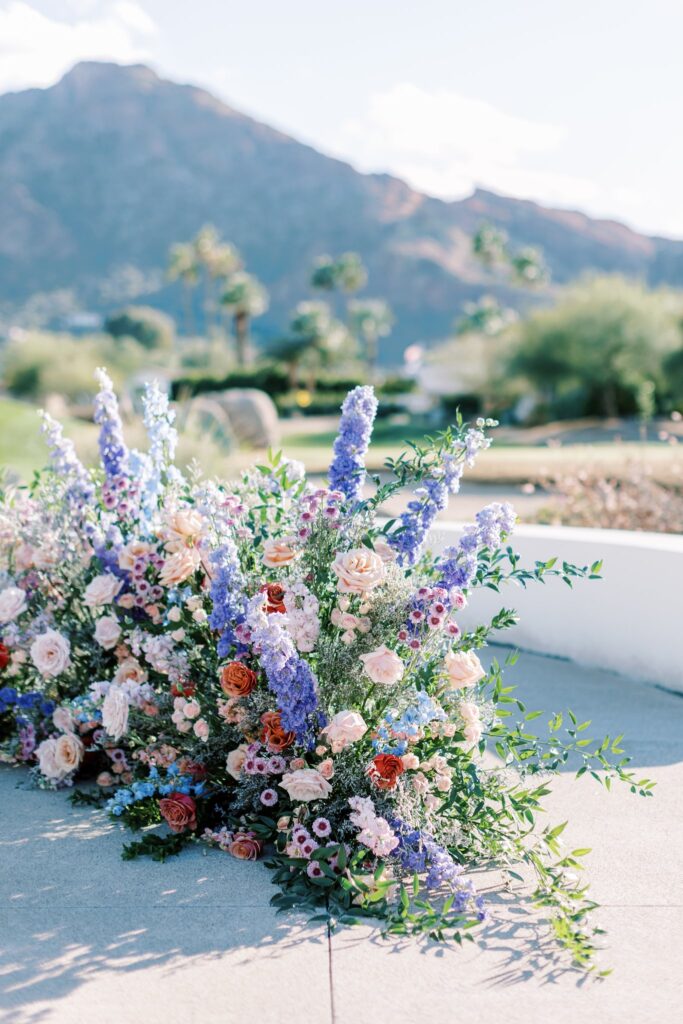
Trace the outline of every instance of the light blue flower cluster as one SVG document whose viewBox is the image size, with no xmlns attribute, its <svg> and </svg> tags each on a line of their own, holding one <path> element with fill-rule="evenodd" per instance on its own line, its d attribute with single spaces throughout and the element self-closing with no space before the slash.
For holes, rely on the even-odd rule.
<svg viewBox="0 0 683 1024">
<path fill-rule="evenodd" d="M 349 503 L 354 502 L 360 499 L 366 475 L 365 462 L 378 405 L 373 388 L 369 386 L 358 386 L 348 393 L 343 403 L 338 435 L 333 445 L 333 458 L 329 471 L 329 481 L 331 489 L 341 491 Z"/>
<path fill-rule="evenodd" d="M 124 440 L 122 424 L 117 400 L 111 379 L 104 368 L 98 368 L 95 375 L 100 388 L 94 403 L 94 420 L 100 427 L 98 442 L 102 465 L 107 481 L 113 481 L 126 476 L 128 469 L 129 453 Z"/>
<path fill-rule="evenodd" d="M 394 754 L 400 756 L 408 750 L 409 740 L 418 738 L 421 730 L 431 722 L 447 720 L 446 712 L 424 691 L 415 691 L 415 702 L 400 713 L 390 711 L 386 713 L 373 741 L 373 746 L 377 752 Z"/>
<path fill-rule="evenodd" d="M 240 564 L 237 548 L 233 539 L 226 533 L 223 538 L 223 543 L 212 554 L 210 559 L 213 571 L 210 588 L 212 608 L 209 618 L 209 626 L 220 634 L 217 646 L 217 652 L 220 658 L 226 658 L 236 643 L 236 628 L 245 621 L 246 609 L 246 584 Z"/>
<path fill-rule="evenodd" d="M 62 480 L 66 486 L 65 499 L 72 510 L 81 511 L 90 503 L 94 495 L 94 488 L 90 475 L 78 458 L 73 443 L 63 435 L 63 429 L 60 423 L 55 420 L 46 412 L 41 411 L 42 431 L 46 439 L 52 469 Z"/>
<path fill-rule="evenodd" d="M 115 816 L 121 816 L 126 808 L 136 803 L 156 795 L 163 797 L 173 793 L 180 793 L 188 795 L 199 796 L 205 791 L 205 785 L 203 781 L 195 782 L 191 776 L 179 774 L 179 770 L 176 764 L 172 763 L 165 770 L 165 778 L 160 775 L 158 768 L 154 766 L 150 767 L 148 780 L 144 781 L 140 780 L 133 782 L 131 786 L 119 788 L 114 795 L 104 806 L 107 811 Z"/>
<path fill-rule="evenodd" d="M 431 471 L 414 492 L 415 496 L 400 517 L 400 526 L 387 536 L 388 543 L 397 551 L 399 564 L 413 566 L 418 560 L 427 536 L 438 514 L 447 508 L 450 495 L 458 492 L 465 467 L 472 467 L 478 451 L 490 446 L 490 440 L 481 430 L 470 428 L 463 437 L 454 441 L 451 450 L 441 451 Z"/>
<path fill-rule="evenodd" d="M 270 689 L 277 697 L 282 727 L 295 735 L 298 742 L 310 746 L 314 744 L 315 732 L 325 725 L 325 720 L 318 711 L 317 680 L 308 662 L 300 657 L 290 635 L 278 621 L 280 615 L 268 615 L 263 612 L 263 594 L 257 594 L 248 604 L 247 623 L 251 631 L 251 642 L 258 655 Z"/>
<path fill-rule="evenodd" d="M 173 425 L 176 413 L 170 408 L 168 396 L 162 392 L 157 382 L 146 383 L 143 398 L 143 419 L 149 440 L 149 451 L 143 456 L 135 452 L 130 468 L 141 478 L 141 519 L 149 525 L 156 510 L 159 497 L 162 493 L 165 483 L 171 481 L 180 481 L 181 477 L 179 472 L 173 464 L 178 438 L 177 431 Z"/>
<path fill-rule="evenodd" d="M 449 591 L 453 589 L 463 590 L 470 586 L 476 574 L 478 562 L 477 554 L 483 547 L 493 551 L 500 547 L 504 537 L 513 530 L 516 519 L 516 514 L 511 504 L 494 502 L 484 507 L 475 517 L 475 523 L 467 527 L 457 545 L 445 548 L 434 567 L 439 575 L 439 585 Z"/>
</svg>

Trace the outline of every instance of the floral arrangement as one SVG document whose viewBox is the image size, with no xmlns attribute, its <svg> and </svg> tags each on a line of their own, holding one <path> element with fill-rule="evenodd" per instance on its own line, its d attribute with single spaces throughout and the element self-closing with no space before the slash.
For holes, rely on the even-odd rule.
<svg viewBox="0 0 683 1024">
<path fill-rule="evenodd" d="M 583 851 L 561 852 L 560 827 L 534 827 L 551 776 L 575 757 L 578 776 L 588 773 L 608 789 L 614 779 L 647 796 L 653 784 L 633 778 L 617 741 L 590 740 L 575 716 L 552 715 L 546 737 L 535 735 L 531 713 L 503 681 L 503 666 L 495 658 L 486 669 L 477 654 L 493 635 L 515 622 L 514 612 L 503 608 L 492 621 L 464 631 L 457 621 L 477 588 L 541 582 L 553 574 L 571 582 L 597 576 L 601 568 L 546 562 L 523 568 L 508 541 L 516 519 L 511 506 L 495 503 L 483 509 L 454 545 L 435 555 L 426 549 L 431 526 L 479 452 L 488 446 L 490 421 L 457 425 L 387 464 L 389 482 L 367 481 L 364 463 L 377 406 L 371 387 L 355 388 L 344 402 L 327 488 L 309 485 L 302 466 L 277 455 L 230 484 L 179 471 L 173 461 L 177 438 L 167 398 L 152 384 L 143 396 L 149 451 L 128 451 L 110 379 L 100 370 L 94 417 L 100 428 L 101 468 L 87 472 L 58 424 L 43 414 L 50 465 L 28 488 L 6 488 L 0 504 L 0 746 L 4 760 L 29 766 L 36 785 L 62 789 L 82 778 L 96 785 L 73 793 L 74 800 L 99 804 L 141 837 L 123 847 L 126 858 L 147 854 L 160 861 L 192 842 L 205 843 L 242 860 L 266 857 L 279 891 L 273 902 L 280 908 L 315 908 L 340 924 L 373 917 L 392 934 L 420 934 L 463 942 L 486 917 L 486 904 L 472 874 L 495 864 L 509 888 L 533 877 L 533 899 L 576 964 L 593 968 L 597 932 L 587 918 L 594 905 L 575 876 Z M 415 491 L 399 520 L 381 521 L 377 511 L 389 495 L 408 486 Z"/>
</svg>

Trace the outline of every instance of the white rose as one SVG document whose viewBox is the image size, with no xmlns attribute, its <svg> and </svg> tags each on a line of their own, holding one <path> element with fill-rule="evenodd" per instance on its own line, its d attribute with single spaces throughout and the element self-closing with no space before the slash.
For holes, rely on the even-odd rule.
<svg viewBox="0 0 683 1024">
<path fill-rule="evenodd" d="M 263 549 L 262 560 L 265 565 L 270 568 L 275 568 L 289 564 L 297 558 L 299 553 L 295 548 L 296 540 L 294 536 L 289 535 L 278 539 L 269 539 L 264 542 Z"/>
<path fill-rule="evenodd" d="M 443 661 L 449 682 L 449 689 L 456 689 L 469 687 L 474 685 L 486 675 L 485 671 L 477 655 L 472 651 L 457 651 L 448 653 Z"/>
<path fill-rule="evenodd" d="M 479 721 L 468 722 L 463 730 L 466 742 L 474 746 L 479 743 L 482 735 L 482 728 Z"/>
<path fill-rule="evenodd" d="M 85 589 L 83 599 L 86 606 L 95 609 L 110 604 L 119 592 L 122 586 L 122 581 L 110 573 L 107 573 L 96 576 Z"/>
<path fill-rule="evenodd" d="M 376 552 L 364 547 L 341 553 L 338 553 L 332 565 L 332 569 L 338 577 L 338 590 L 342 593 L 363 595 L 376 588 L 384 580 L 385 572 L 385 564 Z"/>
<path fill-rule="evenodd" d="M 74 731 L 75 725 L 71 712 L 66 707 L 57 707 L 53 713 L 52 717 L 53 723 L 57 729 L 65 733 Z"/>
<path fill-rule="evenodd" d="M 128 696 L 120 686 L 112 685 L 105 696 L 102 706 L 102 724 L 108 734 L 117 742 L 125 734 L 128 728 L 129 706 Z"/>
<path fill-rule="evenodd" d="M 121 635 L 121 628 L 115 616 L 111 615 L 105 615 L 99 619 L 96 625 L 94 636 L 98 644 L 105 649 L 109 650 L 115 647 Z"/>
<path fill-rule="evenodd" d="M 332 790 L 331 784 L 316 770 L 311 768 L 303 768 L 285 774 L 279 784 L 288 794 L 291 800 L 298 802 L 309 802 L 327 798 Z"/>
<path fill-rule="evenodd" d="M 375 650 L 359 657 L 363 663 L 365 672 L 374 683 L 384 685 L 393 685 L 402 678 L 404 671 L 404 664 L 395 652 L 383 645 Z"/>
<path fill-rule="evenodd" d="M 235 779 L 239 780 L 243 764 L 246 759 L 248 748 L 247 744 L 241 744 L 237 747 L 228 753 L 226 763 L 226 767 L 228 774 Z"/>
<path fill-rule="evenodd" d="M 478 705 L 473 702 L 468 701 L 464 701 L 459 704 L 458 709 L 463 719 L 467 723 L 477 723 L 480 719 L 480 710 Z"/>
<path fill-rule="evenodd" d="M 56 740 L 54 752 L 54 761 L 56 766 L 63 775 L 69 774 L 77 769 L 83 759 L 84 751 L 84 746 L 80 739 L 72 733 L 65 733 Z"/>
<path fill-rule="evenodd" d="M 51 629 L 35 638 L 30 649 L 31 658 L 38 671 L 45 677 L 55 677 L 62 673 L 69 666 L 70 646 L 69 641 L 57 631 Z"/>
<path fill-rule="evenodd" d="M 346 710 L 337 713 L 322 731 L 327 737 L 333 753 L 338 753 L 361 738 L 367 730 L 367 726 L 363 718 L 358 712 Z"/>
<path fill-rule="evenodd" d="M 17 618 L 27 607 L 26 595 L 25 591 L 18 587 L 11 586 L 0 591 L 0 624 L 5 624 Z"/>
<path fill-rule="evenodd" d="M 57 766 L 55 755 L 57 740 L 52 738 L 43 741 L 37 748 L 36 753 L 41 773 L 47 778 L 56 781 L 62 779 L 64 775 L 63 771 Z"/>
</svg>

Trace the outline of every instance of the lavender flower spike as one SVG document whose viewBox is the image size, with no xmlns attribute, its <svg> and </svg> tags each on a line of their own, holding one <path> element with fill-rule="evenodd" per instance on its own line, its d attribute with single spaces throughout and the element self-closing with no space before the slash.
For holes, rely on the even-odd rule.
<svg viewBox="0 0 683 1024">
<path fill-rule="evenodd" d="M 142 499 L 141 504 L 142 518 L 149 523 L 156 510 L 158 501 L 166 483 L 180 480 L 180 473 L 173 464 L 178 438 L 177 432 L 173 425 L 175 414 L 170 407 L 167 395 L 162 392 L 157 382 L 146 383 L 143 399 L 143 418 L 150 444 L 148 453 L 144 456 L 134 452 L 134 465 L 139 466 L 142 479 Z"/>
<path fill-rule="evenodd" d="M 72 441 L 64 437 L 62 425 L 46 412 L 41 410 L 42 428 L 48 447 L 51 467 L 57 476 L 61 478 L 66 486 L 66 500 L 72 509 L 83 510 L 93 498 L 94 489 L 90 475 L 78 458 Z"/>
<path fill-rule="evenodd" d="M 117 400 L 111 379 L 104 368 L 98 368 L 95 375 L 100 389 L 95 399 L 94 408 L 94 420 L 100 427 L 98 440 L 102 466 L 107 480 L 112 481 L 128 474 L 129 453 L 124 440 L 122 424 Z"/>
<path fill-rule="evenodd" d="M 339 431 L 333 447 L 333 458 L 329 471 L 329 482 L 331 488 L 342 492 L 349 503 L 354 502 L 360 499 L 366 475 L 365 460 L 369 445 L 378 405 L 372 386 L 358 386 L 348 393 L 343 403 Z"/>
<path fill-rule="evenodd" d="M 213 569 L 210 591 L 212 609 L 209 619 L 209 626 L 220 633 L 217 649 L 219 657 L 223 658 L 227 656 L 236 642 L 235 628 L 244 621 L 246 613 L 246 599 L 244 591 L 245 582 L 240 565 L 236 546 L 231 537 L 225 535 L 220 546 L 213 552 L 210 559 Z"/>
</svg>

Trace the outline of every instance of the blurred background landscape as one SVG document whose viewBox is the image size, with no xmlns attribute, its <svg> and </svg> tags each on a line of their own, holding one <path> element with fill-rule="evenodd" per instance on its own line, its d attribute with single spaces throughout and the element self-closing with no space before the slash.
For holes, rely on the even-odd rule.
<svg viewBox="0 0 683 1024">
<path fill-rule="evenodd" d="M 402 444 L 443 428 L 460 409 L 464 417 L 493 416 L 500 421 L 495 447 L 483 455 L 451 513 L 466 519 L 486 500 L 511 499 L 525 520 L 673 532 L 683 531 L 683 271 L 683 224 L 650 231 L 572 208 L 572 181 L 553 206 L 547 175 L 501 175 L 499 158 L 530 133 L 529 122 L 492 116 L 492 108 L 441 90 L 432 95 L 437 134 L 423 135 L 419 122 L 427 87 L 399 84 L 371 106 L 372 118 L 347 135 L 346 148 L 358 145 L 358 160 L 340 159 L 324 141 L 318 147 L 247 113 L 208 88 L 183 83 L 185 74 L 154 71 L 155 46 L 172 37 L 171 8 L 154 3 L 11 3 L 0 3 L 0 459 L 10 478 L 28 479 L 46 457 L 37 427 L 36 404 L 62 418 L 85 460 L 94 459 L 97 439 L 91 416 L 95 367 L 105 364 L 121 390 L 131 439 L 142 443 L 137 401 L 144 381 L 153 376 L 164 383 L 177 404 L 182 462 L 197 458 L 207 474 L 231 475 L 274 446 L 322 474 L 328 464 L 340 403 L 350 386 L 372 381 L 382 401 L 370 462 L 378 472 Z M 367 154 L 367 137 L 381 137 L 379 114 L 397 105 L 415 150 L 400 163 L 401 143 L 382 157 Z M 604 200 L 578 188 L 590 209 L 628 195 L 628 167 L 614 160 Z M 391 43 L 391 28 L 369 17 L 356 25 L 374 44 Z M 203 40 L 220 17 L 213 3 L 205 3 Z M 644 189 L 658 190 L 656 171 L 643 160 Z M 470 155 L 453 146 L 470 131 Z M 492 187 L 510 181 L 525 198 Z M 667 219 L 654 201 L 647 218 Z M 289 28 L 300 31 L 295 4 Z M 334 102 L 321 90 L 316 106 Z M 526 159 L 540 149 L 533 135 Z M 651 123 L 651 108 L 634 110 Z M 352 3 L 349 19 L 363 9 Z"/>
</svg>

